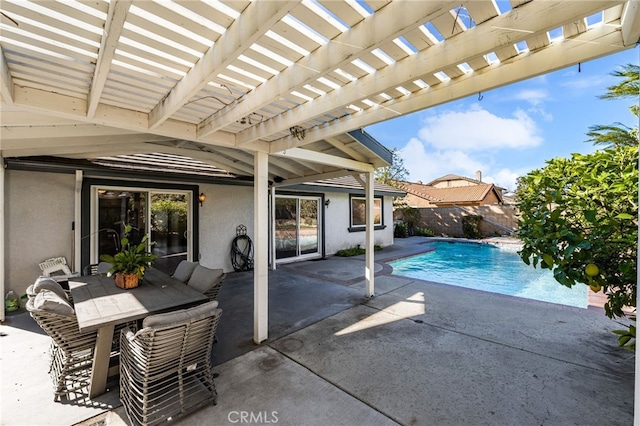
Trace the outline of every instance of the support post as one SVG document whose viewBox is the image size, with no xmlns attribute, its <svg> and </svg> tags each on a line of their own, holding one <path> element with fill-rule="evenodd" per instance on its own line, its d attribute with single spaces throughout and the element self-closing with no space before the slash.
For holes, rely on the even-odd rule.
<svg viewBox="0 0 640 426">
<path fill-rule="evenodd" d="M 270 262 L 270 270 L 276 270 L 276 225 L 275 216 L 276 208 L 275 210 L 276 196 L 276 188 L 272 187 L 270 191 L 270 240 L 269 244 Z"/>
<path fill-rule="evenodd" d="M 375 270 L 374 259 L 374 175 L 371 171 L 366 174 L 365 186 L 366 202 L 366 237 L 365 248 L 366 252 L 365 257 L 365 280 L 366 289 L 365 293 L 366 297 L 373 297 L 375 292 L 374 277 Z"/>
<path fill-rule="evenodd" d="M 6 202 L 5 197 L 5 190 L 4 179 L 5 171 L 3 155 L 0 149 L 0 294 L 4 301 L 5 291 L 5 264 L 6 260 L 5 253 L 5 209 Z M 0 321 L 5 321 L 5 304 L 3 301 L 3 307 L 0 311 Z"/>
<path fill-rule="evenodd" d="M 82 267 L 81 262 L 81 211 L 82 213 L 81 204 L 81 199 L 83 176 L 83 170 L 76 170 L 75 191 L 74 225 L 73 230 L 73 251 L 72 255 L 73 257 L 72 272 L 81 272 Z"/>
<path fill-rule="evenodd" d="M 268 153 L 255 152 L 254 163 L 254 278 L 254 343 L 259 344 L 268 338 L 268 243 L 269 239 L 268 214 L 268 200 L 269 196 L 268 185 Z"/>
</svg>

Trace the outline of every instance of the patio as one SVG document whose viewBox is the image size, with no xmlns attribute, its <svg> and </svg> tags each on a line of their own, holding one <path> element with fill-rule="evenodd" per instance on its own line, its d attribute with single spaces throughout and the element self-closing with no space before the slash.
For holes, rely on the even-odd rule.
<svg viewBox="0 0 640 426">
<path fill-rule="evenodd" d="M 219 298 L 224 311 L 214 349 L 219 397 L 217 406 L 203 409 L 176 423 L 192 425 L 201 424 L 274 423 L 287 425 L 332 424 L 387 424 L 490 425 L 591 424 L 627 425 L 633 423 L 634 354 L 618 349 L 611 331 L 619 325 L 607 319 L 599 308 L 579 309 L 392 276 L 383 261 L 422 251 L 424 239 L 415 237 L 396 241 L 396 245 L 376 253 L 376 298 L 364 299 L 363 257 L 337 258 L 284 265 L 270 275 L 270 339 L 258 347 L 252 343 L 252 273 L 232 273 L 227 279 Z M 2 327 L 2 425 L 42 425 L 49 424 L 116 425 L 128 423 L 118 400 L 116 383 L 107 394 L 85 405 L 54 403 L 47 368 L 48 339 L 25 313 L 8 316 Z"/>
</svg>

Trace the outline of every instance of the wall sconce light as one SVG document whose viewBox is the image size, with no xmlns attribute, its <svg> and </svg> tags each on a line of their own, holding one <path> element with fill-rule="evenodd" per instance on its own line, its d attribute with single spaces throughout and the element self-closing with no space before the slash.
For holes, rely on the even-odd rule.
<svg viewBox="0 0 640 426">
<path fill-rule="evenodd" d="M 325 207 L 327 207 L 328 208 L 330 204 L 331 200 L 330 202 L 330 199 L 327 199 L 324 203 Z"/>
<path fill-rule="evenodd" d="M 202 208 L 203 204 L 203 203 L 206 199 L 206 197 L 204 193 L 200 193 L 200 195 L 198 197 L 199 203 L 200 201 L 200 205 Z"/>
</svg>

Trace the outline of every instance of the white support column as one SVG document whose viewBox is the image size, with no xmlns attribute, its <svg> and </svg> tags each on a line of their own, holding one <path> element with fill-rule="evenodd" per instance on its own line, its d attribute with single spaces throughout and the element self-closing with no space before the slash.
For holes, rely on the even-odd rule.
<svg viewBox="0 0 640 426">
<path fill-rule="evenodd" d="M 5 291 L 5 214 L 5 204 L 6 206 L 5 194 L 4 177 L 5 171 L 3 155 L 0 149 L 0 294 L 4 301 Z M 5 321 L 5 304 L 3 301 L 3 306 L 0 310 L 0 321 Z"/>
<path fill-rule="evenodd" d="M 270 270 L 276 270 L 276 235 L 275 224 L 276 226 L 275 216 L 276 208 L 275 210 L 276 192 L 276 188 L 272 187 L 270 190 L 270 241 L 269 249 L 271 266 Z"/>
<path fill-rule="evenodd" d="M 81 199 L 83 176 L 83 170 L 76 170 L 75 193 L 74 225 L 73 242 L 73 266 L 72 272 L 81 272 L 81 203 Z"/>
<path fill-rule="evenodd" d="M 366 251 L 365 258 L 365 280 L 366 289 L 365 293 L 366 297 L 373 297 L 375 292 L 374 277 L 375 270 L 374 259 L 374 175 L 371 171 L 366 174 L 365 188 L 366 200 L 366 238 L 365 247 Z"/>
<path fill-rule="evenodd" d="M 268 243 L 269 239 L 268 214 L 268 154 L 256 151 L 254 159 L 254 271 L 254 343 L 259 344 L 268 338 Z"/>
</svg>

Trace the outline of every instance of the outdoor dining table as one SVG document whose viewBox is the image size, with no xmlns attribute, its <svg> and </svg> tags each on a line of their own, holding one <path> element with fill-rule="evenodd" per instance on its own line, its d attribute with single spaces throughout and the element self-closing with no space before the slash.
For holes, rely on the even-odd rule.
<svg viewBox="0 0 640 426">
<path fill-rule="evenodd" d="M 164 273 L 156 269 L 149 269 L 138 287 L 130 289 L 122 289 L 116 286 L 113 278 L 102 275 L 82 276 L 69 280 L 69 286 L 80 331 L 88 331 L 97 330 L 97 339 L 95 348 L 90 382 L 89 397 L 92 398 L 105 393 L 109 367 L 109 363 L 115 325 L 144 318 L 150 315 L 188 307 L 209 301 L 205 295 Z"/>
</svg>

